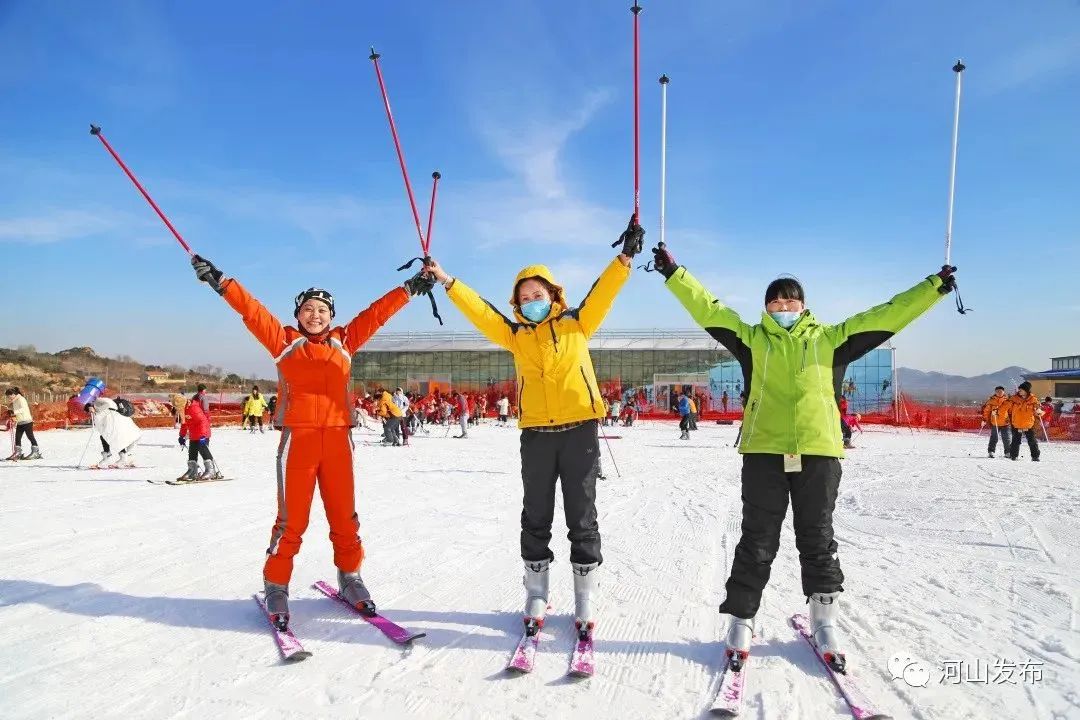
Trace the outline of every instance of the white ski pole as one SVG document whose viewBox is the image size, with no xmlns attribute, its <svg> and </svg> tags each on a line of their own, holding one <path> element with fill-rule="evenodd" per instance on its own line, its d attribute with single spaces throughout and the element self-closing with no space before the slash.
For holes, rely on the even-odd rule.
<svg viewBox="0 0 1080 720">
<path fill-rule="evenodd" d="M 946 233 L 945 234 L 945 266 L 951 266 L 951 251 L 954 209 L 955 185 L 957 161 L 960 105 L 962 80 L 962 74 L 966 67 L 959 59 L 952 69 L 956 75 L 956 84 L 952 141 Z"/>
<path fill-rule="evenodd" d="M 667 90 L 669 79 L 665 74 L 658 79 L 662 90 L 661 145 L 661 173 L 660 192 L 659 225 L 660 241 L 661 245 L 665 243 L 665 220 L 666 198 L 666 147 L 667 125 Z"/>
<path fill-rule="evenodd" d="M 78 463 L 75 469 L 81 469 L 84 458 L 85 460 L 85 455 L 91 442 L 96 434 L 96 429 L 91 428 L 91 432 Z"/>
</svg>

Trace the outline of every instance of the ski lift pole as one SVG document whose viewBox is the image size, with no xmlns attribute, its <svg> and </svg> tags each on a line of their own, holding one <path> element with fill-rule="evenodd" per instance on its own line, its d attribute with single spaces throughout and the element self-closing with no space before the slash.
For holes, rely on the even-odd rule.
<svg viewBox="0 0 1080 720">
<path fill-rule="evenodd" d="M 156 203 L 140 182 L 112 147 L 103 134 L 99 126 L 91 124 L 89 133 L 99 139 L 105 148 L 129 178 L 174 236 L 189 256 L 194 254 L 191 248 Z"/>
</svg>

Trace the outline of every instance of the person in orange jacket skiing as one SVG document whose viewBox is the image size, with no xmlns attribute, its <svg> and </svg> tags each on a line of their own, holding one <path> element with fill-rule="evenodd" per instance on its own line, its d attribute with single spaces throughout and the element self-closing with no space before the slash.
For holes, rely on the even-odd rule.
<svg viewBox="0 0 1080 720">
<path fill-rule="evenodd" d="M 267 609 L 275 625 L 281 629 L 288 628 L 288 584 L 308 521 L 314 490 L 317 483 L 329 524 L 340 597 L 360 610 L 374 610 L 374 602 L 359 573 L 364 556 L 355 507 L 349 393 L 350 367 L 353 354 L 413 296 L 429 292 L 435 283 L 426 268 L 379 299 L 344 326 L 330 326 L 335 313 L 333 296 L 324 289 L 310 288 L 296 295 L 294 313 L 298 327 L 284 326 L 235 279 L 227 277 L 209 261 L 195 254 L 191 261 L 198 279 L 213 288 L 243 319 L 247 329 L 272 355 L 279 374 L 278 396 L 281 437 L 277 455 L 278 509 L 263 570 Z"/>
</svg>

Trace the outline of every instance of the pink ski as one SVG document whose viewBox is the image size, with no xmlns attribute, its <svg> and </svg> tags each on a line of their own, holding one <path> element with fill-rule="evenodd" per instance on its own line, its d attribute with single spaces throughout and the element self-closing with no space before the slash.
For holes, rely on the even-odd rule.
<svg viewBox="0 0 1080 720">
<path fill-rule="evenodd" d="M 711 715 L 721 717 L 736 717 L 741 712 L 746 685 L 746 674 L 749 667 L 749 657 L 743 660 L 741 669 L 737 672 L 731 669 L 730 659 L 725 659 L 724 671 L 721 680 L 721 684 L 714 703 L 710 710 Z"/>
<path fill-rule="evenodd" d="M 572 655 L 568 675 L 574 677 L 585 678 L 590 677 L 595 673 L 594 650 L 594 644 L 592 632 L 590 629 L 585 638 L 578 638 Z"/>
<path fill-rule="evenodd" d="M 522 673 L 530 673 L 533 668 L 536 654 L 540 637 L 539 630 L 534 635 L 530 635 L 523 633 L 510 662 L 507 666 L 507 671 Z"/>
<path fill-rule="evenodd" d="M 312 653 L 306 651 L 291 630 L 281 631 L 274 625 L 266 606 L 264 597 L 260 592 L 252 595 L 265 614 L 274 634 L 275 640 L 282 654 L 284 661 L 289 662 L 297 662 L 310 657 Z"/>
<path fill-rule="evenodd" d="M 842 697 L 847 704 L 852 716 L 855 720 L 891 720 L 890 716 L 877 712 L 848 671 L 844 673 L 838 673 L 827 663 L 813 639 L 810 630 L 810 621 L 805 615 L 797 614 L 792 616 L 789 622 L 795 631 L 810 645 L 819 661 L 828 673 Z"/>
<path fill-rule="evenodd" d="M 390 640 L 400 645 L 406 645 L 419 638 L 427 636 L 422 632 L 413 632 L 400 626 L 376 612 L 364 612 L 353 606 L 338 594 L 337 590 L 324 581 L 317 581 L 313 586 L 327 596 L 340 602 L 358 614 L 368 622 L 374 626 Z"/>
</svg>

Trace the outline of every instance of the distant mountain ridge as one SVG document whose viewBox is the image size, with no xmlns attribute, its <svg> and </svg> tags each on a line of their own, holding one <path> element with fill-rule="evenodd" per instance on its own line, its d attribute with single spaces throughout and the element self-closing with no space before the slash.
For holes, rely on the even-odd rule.
<svg viewBox="0 0 1080 720">
<path fill-rule="evenodd" d="M 904 367 L 898 368 L 897 373 L 900 391 L 916 399 L 937 400 L 945 398 L 960 400 L 981 400 L 989 396 L 997 385 L 1003 385 L 1009 392 L 1013 392 L 1018 384 L 1033 371 L 1017 366 L 1011 366 L 995 372 L 971 377 L 946 374 L 934 371 L 927 372 Z"/>
</svg>

